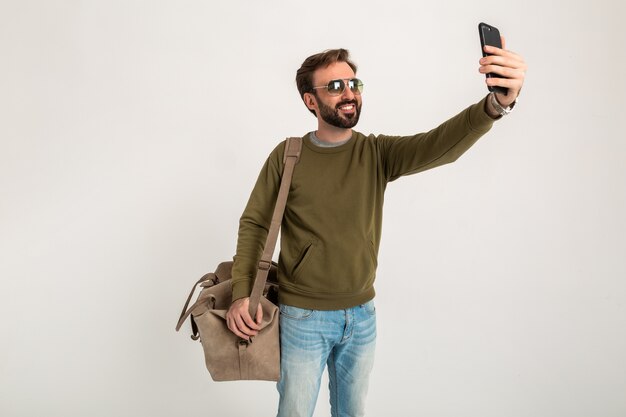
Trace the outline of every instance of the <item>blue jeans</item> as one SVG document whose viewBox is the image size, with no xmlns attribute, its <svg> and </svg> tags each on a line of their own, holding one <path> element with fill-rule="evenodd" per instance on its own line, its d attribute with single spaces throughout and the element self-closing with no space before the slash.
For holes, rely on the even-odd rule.
<svg viewBox="0 0 626 417">
<path fill-rule="evenodd" d="M 364 416 L 364 408 L 370 373 L 373 367 L 376 335 L 376 318 L 373 300 L 365 304 L 343 310 L 324 311 L 303 309 L 280 304 L 281 378 L 277 385 L 280 397 L 277 417 L 311 417 L 314 411 L 324 367 L 328 366 L 331 412 L 332 417 L 353 417 Z"/>
</svg>

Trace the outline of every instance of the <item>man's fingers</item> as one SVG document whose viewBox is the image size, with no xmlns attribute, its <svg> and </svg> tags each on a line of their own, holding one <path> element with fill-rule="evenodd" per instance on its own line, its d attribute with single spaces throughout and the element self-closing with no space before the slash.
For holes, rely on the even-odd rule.
<svg viewBox="0 0 626 417">
<path fill-rule="evenodd" d="M 501 39 L 502 49 L 506 49 L 506 42 L 504 36 L 501 35 L 501 37 L 500 35 Z"/>
<path fill-rule="evenodd" d="M 235 322 L 238 329 L 241 332 L 247 336 L 254 336 L 258 333 L 258 329 L 254 329 L 250 327 L 242 316 L 235 316 Z M 249 320 L 252 321 L 251 318 L 250 319 L 248 315 Z"/>
<path fill-rule="evenodd" d="M 227 320 L 228 328 L 237 336 L 243 339 L 248 340 L 249 340 L 249 336 L 241 332 L 237 327 L 235 323 L 235 320 L 231 318 L 229 320 L 227 317 Z"/>
<path fill-rule="evenodd" d="M 522 83 L 518 80 L 514 80 L 503 78 L 499 78 L 493 77 L 495 78 L 487 78 L 485 82 L 489 86 L 495 86 L 504 87 L 509 90 L 507 97 L 512 97 L 511 101 L 517 97 L 522 86 Z M 499 101 L 504 105 L 510 104 L 509 102 Z"/>
<path fill-rule="evenodd" d="M 525 76 L 525 71 L 523 70 L 497 66 L 484 66 L 478 69 L 480 72 L 485 74 L 489 73 L 493 73 L 501 76 L 512 81 L 517 82 L 523 83 Z M 492 78 L 497 78 L 496 76 Z"/>
<path fill-rule="evenodd" d="M 241 316 L 246 326 L 254 330 L 260 330 L 260 326 L 253 320 L 248 311 L 248 309 L 247 308 L 243 314 L 241 314 Z M 257 312 L 257 316 L 258 318 L 258 314 Z"/>
<path fill-rule="evenodd" d="M 524 72 L 517 69 L 494 65 L 486 65 L 480 67 L 479 70 L 482 73 L 494 73 L 502 76 L 508 78 L 524 78 Z"/>
<path fill-rule="evenodd" d="M 517 55 L 501 56 L 503 55 L 491 55 L 480 59 L 479 63 L 482 65 L 488 65 L 492 64 L 497 65 L 504 66 L 512 68 L 525 69 L 526 65 L 522 58 Z"/>
<path fill-rule="evenodd" d="M 484 51 L 491 55 L 485 58 L 494 57 L 498 56 L 512 59 L 516 61 L 523 62 L 523 58 L 515 52 L 492 46 L 488 45 L 484 45 Z"/>
</svg>

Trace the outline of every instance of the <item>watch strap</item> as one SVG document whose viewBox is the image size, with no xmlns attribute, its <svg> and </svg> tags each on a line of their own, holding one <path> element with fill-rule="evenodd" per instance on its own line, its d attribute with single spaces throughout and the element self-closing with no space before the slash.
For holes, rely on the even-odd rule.
<svg viewBox="0 0 626 417">
<path fill-rule="evenodd" d="M 490 98 L 489 99 L 493 107 L 500 116 L 504 116 L 507 115 L 512 112 L 512 111 L 516 104 L 518 100 L 517 97 L 514 102 L 509 105 L 510 106 L 505 107 L 501 105 L 496 96 L 493 92 L 489 94 Z"/>
</svg>

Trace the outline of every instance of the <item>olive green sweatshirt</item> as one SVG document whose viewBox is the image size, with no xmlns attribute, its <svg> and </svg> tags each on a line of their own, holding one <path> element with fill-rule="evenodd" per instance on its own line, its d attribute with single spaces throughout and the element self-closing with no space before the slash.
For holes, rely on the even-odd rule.
<svg viewBox="0 0 626 417">
<path fill-rule="evenodd" d="M 307 135 L 303 138 L 301 157 L 295 169 L 281 228 L 280 253 L 278 263 L 279 303 L 310 309 L 331 310 L 347 308 L 367 302 L 374 297 L 374 283 L 382 225 L 384 193 L 388 183 L 402 176 L 416 173 L 454 161 L 491 128 L 493 121 L 485 112 L 483 99 L 431 131 L 411 136 L 364 135 L 354 131 L 350 140 L 341 146 L 327 148 L 314 145 Z M 282 173 L 285 142 L 281 142 L 270 154 L 261 171 L 240 221 L 237 247 L 232 274 L 233 300 L 249 296 L 269 227 Z"/>
</svg>

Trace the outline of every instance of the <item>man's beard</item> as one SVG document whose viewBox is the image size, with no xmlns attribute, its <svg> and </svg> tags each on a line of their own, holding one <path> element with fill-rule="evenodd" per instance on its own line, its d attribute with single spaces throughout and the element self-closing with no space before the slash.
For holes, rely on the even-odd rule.
<svg viewBox="0 0 626 417">
<path fill-rule="evenodd" d="M 339 103 L 333 108 L 322 102 L 318 97 L 317 101 L 321 119 L 331 125 L 340 128 L 352 128 L 358 123 L 361 110 L 361 105 L 355 100 L 347 100 Z M 347 104 L 354 104 L 355 108 L 355 112 L 352 114 L 348 114 L 340 115 L 339 107 Z"/>
</svg>

